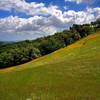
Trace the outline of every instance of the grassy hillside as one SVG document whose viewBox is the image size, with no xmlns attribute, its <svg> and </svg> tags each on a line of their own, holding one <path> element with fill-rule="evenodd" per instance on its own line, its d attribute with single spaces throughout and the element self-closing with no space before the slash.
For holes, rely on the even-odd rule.
<svg viewBox="0 0 100 100">
<path fill-rule="evenodd" d="M 65 48 L 59 50 L 53 53 L 35 60 L 30 62 L 29 63 L 2 70 L 0 70 L 0 100 L 100 100 L 100 33 L 96 33 L 89 36 Z"/>
</svg>

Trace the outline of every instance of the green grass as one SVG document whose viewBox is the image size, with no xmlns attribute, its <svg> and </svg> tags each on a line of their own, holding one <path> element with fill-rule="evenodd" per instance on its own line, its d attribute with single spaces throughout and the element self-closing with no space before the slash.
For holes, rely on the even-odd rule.
<svg viewBox="0 0 100 100">
<path fill-rule="evenodd" d="M 89 36 L 65 48 L 63 48 L 53 53 L 30 62 L 22 65 L 9 68 L 2 70 L 0 70 L 0 100 L 100 100 L 100 33 L 96 33 Z"/>
</svg>

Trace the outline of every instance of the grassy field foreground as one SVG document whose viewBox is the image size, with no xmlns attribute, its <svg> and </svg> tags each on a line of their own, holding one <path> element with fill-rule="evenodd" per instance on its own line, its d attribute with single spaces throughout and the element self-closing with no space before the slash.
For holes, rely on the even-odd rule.
<svg viewBox="0 0 100 100">
<path fill-rule="evenodd" d="M 1 70 L 0 71 L 0 100 L 100 100 L 100 33 L 96 33 L 89 36 L 65 48 L 63 48 L 53 53 L 30 62 L 25 64 L 13 67 Z"/>
</svg>

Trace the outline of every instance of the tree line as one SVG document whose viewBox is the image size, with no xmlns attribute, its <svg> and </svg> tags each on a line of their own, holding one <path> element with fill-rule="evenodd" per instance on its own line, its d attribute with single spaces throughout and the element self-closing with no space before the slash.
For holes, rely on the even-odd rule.
<svg viewBox="0 0 100 100">
<path fill-rule="evenodd" d="M 58 32 L 53 35 L 48 36 L 39 38 L 35 40 L 28 40 L 12 43 L 14 42 L 10 43 L 6 43 L 0 42 L 0 68 L 4 68 L 17 65 L 25 63 L 32 60 L 33 59 L 35 59 L 39 57 L 50 53 L 61 48 L 65 48 L 64 47 L 69 45 L 79 40 L 80 39 L 85 37 L 95 32 L 100 31 L 100 18 L 94 22 L 89 23 L 91 24 L 87 24 L 79 25 L 75 24 L 71 27 L 70 28 L 69 30 L 65 30 L 61 32 Z"/>
</svg>

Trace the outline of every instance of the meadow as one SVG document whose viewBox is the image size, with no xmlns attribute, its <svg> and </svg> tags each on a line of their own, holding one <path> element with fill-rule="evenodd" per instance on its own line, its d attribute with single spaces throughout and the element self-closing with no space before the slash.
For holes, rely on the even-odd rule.
<svg viewBox="0 0 100 100">
<path fill-rule="evenodd" d="M 0 70 L 0 100 L 100 100 L 100 32 L 94 34 L 92 34 L 82 39 L 77 42 L 66 47 L 58 50 L 52 53 L 34 60 L 25 64 L 20 65 L 9 68 L 3 69 Z"/>
</svg>

